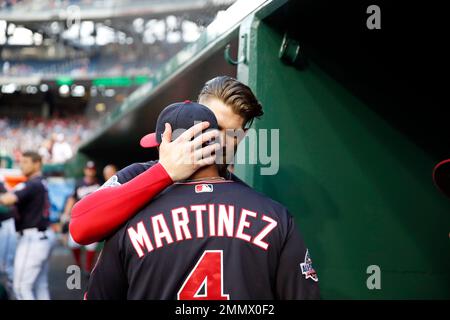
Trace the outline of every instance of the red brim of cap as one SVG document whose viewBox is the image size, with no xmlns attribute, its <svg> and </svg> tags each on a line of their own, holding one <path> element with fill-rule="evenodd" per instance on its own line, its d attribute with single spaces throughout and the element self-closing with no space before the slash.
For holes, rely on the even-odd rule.
<svg viewBox="0 0 450 320">
<path fill-rule="evenodd" d="M 435 166 L 433 170 L 433 175 L 432 173 L 434 183 L 440 191 L 446 195 L 446 196 L 450 197 L 450 159 L 447 159 L 442 161 Z"/>
<path fill-rule="evenodd" d="M 140 143 L 141 147 L 146 148 L 150 148 L 159 146 L 159 144 L 156 138 L 156 133 L 150 133 L 141 138 Z"/>
</svg>

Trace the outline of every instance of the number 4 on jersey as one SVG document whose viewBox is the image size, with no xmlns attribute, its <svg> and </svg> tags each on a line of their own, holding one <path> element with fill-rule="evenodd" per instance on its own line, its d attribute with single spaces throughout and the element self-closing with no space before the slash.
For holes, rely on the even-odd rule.
<svg viewBox="0 0 450 320">
<path fill-rule="evenodd" d="M 177 295 L 177 300 L 228 300 L 230 299 L 229 295 L 223 293 L 223 250 L 206 250 L 202 255 L 185 281 L 182 286 Z M 204 293 L 199 293 L 203 289 Z"/>
</svg>

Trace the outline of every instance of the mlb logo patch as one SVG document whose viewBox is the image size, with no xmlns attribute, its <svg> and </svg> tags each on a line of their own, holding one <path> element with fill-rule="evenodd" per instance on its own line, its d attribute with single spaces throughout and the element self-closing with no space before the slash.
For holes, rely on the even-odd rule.
<svg viewBox="0 0 450 320">
<path fill-rule="evenodd" d="M 213 185 L 211 184 L 197 184 L 199 185 L 195 185 L 195 192 L 198 193 L 213 192 Z"/>
</svg>

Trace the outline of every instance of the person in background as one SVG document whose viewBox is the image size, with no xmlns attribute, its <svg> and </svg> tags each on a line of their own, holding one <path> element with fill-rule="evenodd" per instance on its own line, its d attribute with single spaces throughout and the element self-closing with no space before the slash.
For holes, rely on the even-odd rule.
<svg viewBox="0 0 450 320">
<path fill-rule="evenodd" d="M 45 139 L 47 140 L 44 140 L 38 150 L 38 152 L 41 156 L 43 160 L 43 163 L 47 163 L 51 162 L 52 156 L 51 152 L 52 150 L 52 141 L 49 139 Z"/>
<path fill-rule="evenodd" d="M 48 288 L 48 274 L 49 262 L 54 240 L 54 233 L 49 227 L 49 219 L 50 203 L 48 194 L 47 183 L 41 172 L 42 166 L 42 158 L 37 152 L 31 151 L 25 151 L 20 160 L 20 168 L 27 181 L 19 184 L 11 191 L 0 196 L 0 204 L 8 206 L 15 206 L 18 213 L 15 220 L 16 230 L 18 234 L 18 240 L 14 264 L 14 277 L 13 284 L 15 296 L 19 300 L 49 300 L 50 296 Z"/>
<path fill-rule="evenodd" d="M 106 166 L 105 166 L 103 170 L 103 173 L 104 181 L 107 181 L 116 174 L 118 170 L 116 166 L 114 164 L 110 164 Z"/>
<path fill-rule="evenodd" d="M 13 286 L 14 260 L 17 239 L 16 238 L 16 232 L 14 220 L 14 208 L 0 205 L 0 282 L 6 290 L 9 299 L 14 299 Z M 0 183 L 0 196 L 8 191 L 1 180 Z"/>
<path fill-rule="evenodd" d="M 84 171 L 84 176 L 82 180 L 77 182 L 73 194 L 68 198 L 62 218 L 62 223 L 70 221 L 71 211 L 76 202 L 77 202 L 89 194 L 100 188 L 100 184 L 97 178 L 97 172 L 95 164 L 93 161 L 88 161 L 85 166 Z M 97 243 L 92 243 L 86 246 L 84 246 L 86 251 L 86 261 L 85 268 L 82 267 L 81 254 L 81 250 L 83 246 L 75 242 L 69 232 L 68 241 L 68 246 L 71 250 L 75 259 L 77 265 L 88 274 L 91 272 L 94 262 L 97 247 Z"/>
<path fill-rule="evenodd" d="M 53 145 L 51 155 L 52 153 L 52 162 L 55 163 L 63 163 L 70 159 L 73 155 L 73 153 L 72 149 L 70 145 L 65 139 L 65 138 L 64 134 L 60 133 L 55 135 L 55 141 Z"/>
</svg>

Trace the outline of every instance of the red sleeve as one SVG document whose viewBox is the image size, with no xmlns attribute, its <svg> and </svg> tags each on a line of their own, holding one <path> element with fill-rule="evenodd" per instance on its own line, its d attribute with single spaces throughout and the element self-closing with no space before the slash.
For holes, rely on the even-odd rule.
<svg viewBox="0 0 450 320">
<path fill-rule="evenodd" d="M 162 165 L 158 163 L 124 184 L 99 190 L 85 197 L 74 205 L 71 214 L 71 221 L 69 227 L 70 232 L 74 240 L 80 244 L 85 245 L 102 240 L 115 231 L 130 218 L 136 214 L 137 210 L 145 204 L 161 191 L 173 182 Z"/>
</svg>

